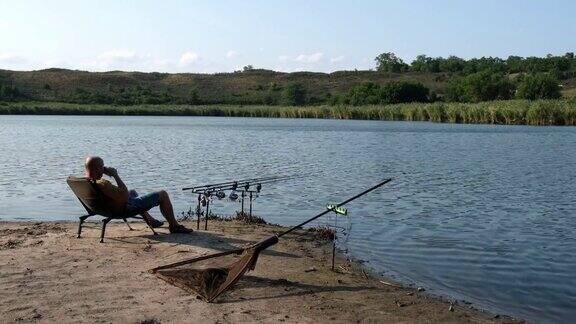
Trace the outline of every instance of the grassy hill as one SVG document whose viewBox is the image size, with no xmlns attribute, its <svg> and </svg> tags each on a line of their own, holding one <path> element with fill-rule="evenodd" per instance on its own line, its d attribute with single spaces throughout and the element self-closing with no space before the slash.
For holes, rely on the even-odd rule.
<svg viewBox="0 0 576 324">
<path fill-rule="evenodd" d="M 550 54 L 545 57 L 529 57 L 511 56 L 507 58 L 487 57 L 464 59 L 454 56 L 445 58 L 418 55 L 409 65 L 391 51 L 376 56 L 376 71 L 341 71 L 330 73 L 305 72 L 283 73 L 246 66 L 243 70 L 232 73 L 200 74 L 184 73 L 173 74 L 112 71 L 100 73 L 61 69 L 52 69 L 24 72 L 0 70 L 0 101 L 29 101 L 127 105 L 148 104 L 174 104 L 289 105 L 348 104 L 354 105 L 444 101 L 459 102 L 474 102 L 515 99 L 544 99 L 573 98 L 576 94 L 576 57 L 572 51 L 558 56 Z"/>
<path fill-rule="evenodd" d="M 50 69 L 35 71 L 18 71 L 0 70 L 0 114 L 125 115 L 162 115 L 315 118 L 365 119 L 474 123 L 548 125 L 576 125 L 576 57 L 572 52 L 561 56 L 549 55 L 543 58 L 510 56 L 506 59 L 487 57 L 465 60 L 454 56 L 433 58 L 421 55 L 408 65 L 392 53 L 383 53 L 377 57 L 377 71 L 341 71 L 330 73 L 305 72 L 285 73 L 248 67 L 233 73 L 199 74 L 190 73 L 94 72 L 60 69 Z"/>
<path fill-rule="evenodd" d="M 84 93 L 116 96 L 120 93 L 136 91 L 169 96 L 169 100 L 162 103 L 189 103 L 192 97 L 197 96 L 198 103 L 209 104 L 262 104 L 266 96 L 278 103 L 283 89 L 288 85 L 298 83 L 304 87 L 308 102 L 312 104 L 324 101 L 331 96 L 344 94 L 354 87 L 367 82 L 372 82 L 382 85 L 391 81 L 407 80 L 419 82 L 435 92 L 442 93 L 449 75 L 445 73 L 422 73 L 418 72 L 398 73 L 367 71 L 342 71 L 329 74 L 325 73 L 305 72 L 285 73 L 266 70 L 256 70 L 232 73 L 200 74 L 183 73 L 179 74 L 130 72 L 115 71 L 107 72 L 90 72 L 61 69 L 48 69 L 36 71 L 18 71 L 0 70 L 0 84 L 15 86 L 26 99 L 36 101 L 67 102 L 78 102 L 78 96 Z"/>
</svg>

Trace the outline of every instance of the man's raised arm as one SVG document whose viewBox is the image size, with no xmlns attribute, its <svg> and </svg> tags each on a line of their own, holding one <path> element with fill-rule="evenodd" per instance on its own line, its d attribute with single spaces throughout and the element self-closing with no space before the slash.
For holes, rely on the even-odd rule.
<svg viewBox="0 0 576 324">
<path fill-rule="evenodd" d="M 128 189 L 118 174 L 117 170 L 114 168 L 110 167 L 106 167 L 104 173 L 108 175 L 109 176 L 113 177 L 117 185 L 118 189 L 120 189 L 125 197 L 126 202 L 128 199 Z"/>
</svg>

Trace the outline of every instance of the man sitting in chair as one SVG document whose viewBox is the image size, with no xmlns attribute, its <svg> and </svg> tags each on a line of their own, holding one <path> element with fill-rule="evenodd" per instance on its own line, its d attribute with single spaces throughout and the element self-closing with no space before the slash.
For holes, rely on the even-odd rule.
<svg viewBox="0 0 576 324">
<path fill-rule="evenodd" d="M 140 196 L 133 190 L 129 190 L 120 178 L 116 169 L 104 166 L 104 162 L 102 158 L 95 156 L 88 156 L 85 162 L 85 167 L 86 177 L 94 181 L 104 196 L 109 197 L 109 203 L 114 210 L 124 211 L 128 213 L 140 214 L 150 226 L 156 228 L 162 226 L 163 222 L 154 219 L 147 211 L 154 207 L 159 206 L 162 214 L 169 224 L 169 229 L 171 233 L 191 233 L 192 230 L 180 225 L 175 218 L 171 201 L 167 192 L 163 190 Z M 115 179 L 116 186 L 101 177 L 105 174 Z"/>
</svg>

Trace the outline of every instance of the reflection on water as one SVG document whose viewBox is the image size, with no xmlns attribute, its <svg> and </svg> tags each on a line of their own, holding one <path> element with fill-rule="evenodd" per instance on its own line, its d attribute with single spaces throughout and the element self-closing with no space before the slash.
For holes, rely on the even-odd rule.
<svg viewBox="0 0 576 324">
<path fill-rule="evenodd" d="M 91 153 L 101 155 L 110 166 L 117 167 L 128 186 L 142 192 L 167 187 L 178 211 L 188 210 L 190 197 L 179 189 L 190 185 L 267 175 L 305 173 L 310 176 L 272 185 L 264 185 L 262 194 L 254 203 L 255 213 L 274 223 L 294 224 L 320 211 L 326 203 L 342 200 L 386 177 L 395 178 L 391 184 L 350 204 L 351 232 L 345 244 L 352 256 L 369 261 L 368 265 L 387 275 L 428 287 L 430 291 L 468 300 L 482 307 L 540 321 L 568 321 L 576 316 L 576 174 L 576 128 L 433 124 L 420 123 L 322 120 L 284 120 L 228 118 L 0 116 L 0 146 L 2 150 L 0 173 L 0 219 L 71 220 L 83 212 L 64 181 L 68 174 L 81 174 L 83 158 Z M 240 207 L 236 204 L 216 201 L 213 205 L 215 212 L 230 213 Z"/>
</svg>

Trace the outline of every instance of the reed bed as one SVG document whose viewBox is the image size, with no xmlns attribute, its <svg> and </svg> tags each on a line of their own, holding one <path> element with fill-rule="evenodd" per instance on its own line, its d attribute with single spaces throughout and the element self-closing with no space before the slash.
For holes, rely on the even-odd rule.
<svg viewBox="0 0 576 324">
<path fill-rule="evenodd" d="M 164 116 L 215 116 L 238 117 L 295 118 L 355 119 L 372 120 L 421 121 L 455 123 L 521 125 L 576 125 L 576 100 L 540 100 L 536 101 L 516 100 L 474 103 L 419 103 L 388 105 L 364 106 L 312 106 L 302 107 L 280 106 L 219 106 L 215 105 L 205 106 L 179 105 L 147 105 L 125 106 L 74 104 L 66 103 L 24 102 L 0 103 L 0 114 L 7 115 L 141 115 Z"/>
</svg>

